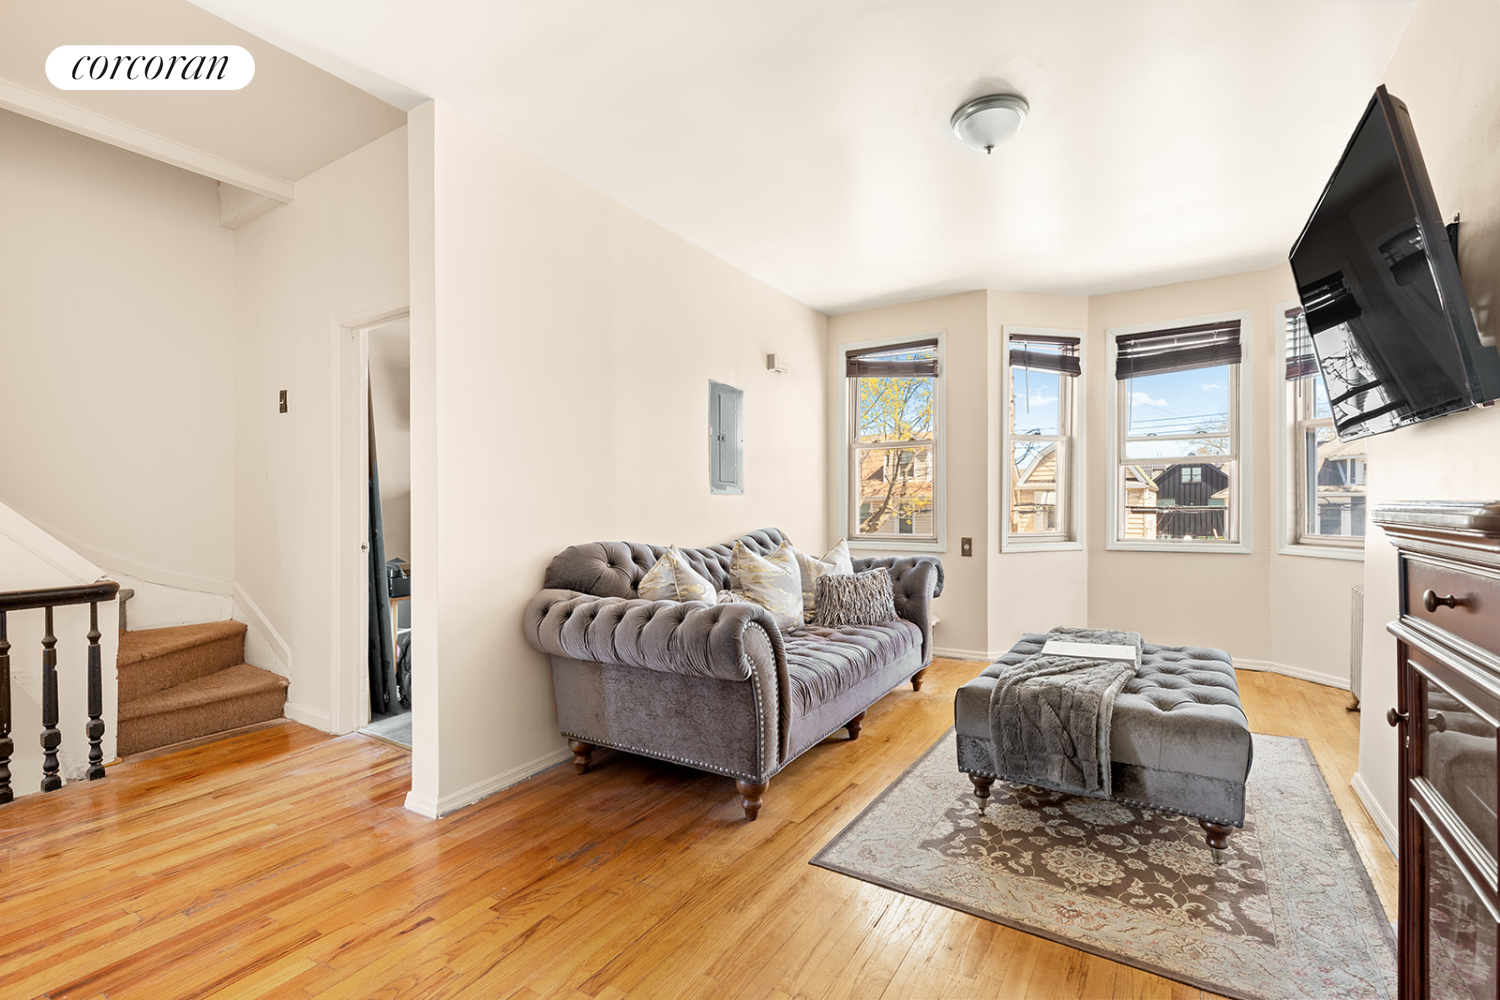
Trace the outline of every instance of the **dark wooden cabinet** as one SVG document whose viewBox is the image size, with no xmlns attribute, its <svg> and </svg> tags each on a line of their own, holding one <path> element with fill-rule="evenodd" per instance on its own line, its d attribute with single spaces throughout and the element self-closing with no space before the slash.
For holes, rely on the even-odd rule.
<svg viewBox="0 0 1500 1000">
<path fill-rule="evenodd" d="M 1400 739 L 1398 951 L 1400 992 L 1402 998 L 1496 998 L 1500 931 L 1500 883 L 1497 879 L 1500 784 L 1496 766 L 1500 735 L 1500 504 L 1496 503 L 1411 503 L 1378 507 L 1373 517 L 1399 549 L 1400 617 L 1387 626 L 1398 642 L 1398 704 L 1387 714 Z"/>
</svg>

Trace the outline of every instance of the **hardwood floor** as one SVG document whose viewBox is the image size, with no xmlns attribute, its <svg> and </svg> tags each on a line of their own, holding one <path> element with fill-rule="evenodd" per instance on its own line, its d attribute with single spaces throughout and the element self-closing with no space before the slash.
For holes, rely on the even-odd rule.
<svg viewBox="0 0 1500 1000">
<path fill-rule="evenodd" d="M 0 810 L 0 997 L 150 998 L 201 997 L 515 997 L 730 996 L 773 997 L 1197 997 L 1209 994 L 955 911 L 813 867 L 806 861 L 952 724 L 952 692 L 981 668 L 977 663 L 938 660 L 920 693 L 899 689 L 871 709 L 858 742 L 829 739 L 773 779 L 758 822 L 744 822 L 731 780 L 603 750 L 586 777 L 567 763 L 435 823 L 403 810 L 410 757 L 393 746 L 361 735 L 334 737 L 291 723 L 116 766 L 105 781 L 26 798 Z M 1344 693 L 1275 675 L 1240 672 L 1241 691 L 1255 731 L 1307 736 L 1389 909 L 1394 903 L 1395 863 L 1347 785 L 1357 757 L 1357 716 L 1343 711 Z"/>
</svg>

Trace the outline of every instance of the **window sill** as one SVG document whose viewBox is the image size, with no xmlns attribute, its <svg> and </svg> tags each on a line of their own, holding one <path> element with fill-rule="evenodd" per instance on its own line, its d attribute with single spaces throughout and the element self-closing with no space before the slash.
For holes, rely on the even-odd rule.
<svg viewBox="0 0 1500 1000">
<path fill-rule="evenodd" d="M 1282 555 L 1364 562 L 1364 547 L 1329 546 L 1292 543 L 1278 548 L 1278 553 Z"/>
<path fill-rule="evenodd" d="M 1053 539 L 1032 541 L 1028 540 L 1020 540 L 1013 537 L 1002 543 L 1000 551 L 1004 553 L 1023 552 L 1072 551 L 1081 551 L 1085 547 L 1081 541 Z"/>
<path fill-rule="evenodd" d="M 1230 543 L 1222 542 L 1171 542 L 1151 541 L 1133 542 L 1114 541 L 1106 543 L 1106 550 L 1119 551 L 1190 553 L 1217 554 L 1250 554 L 1253 550 L 1243 542 Z"/>
<path fill-rule="evenodd" d="M 920 552 L 947 553 L 946 543 L 934 540 L 901 540 L 893 537 L 890 541 L 861 540 L 847 539 L 848 545 L 851 551 L 859 551 L 872 553 L 885 552 Z"/>
</svg>

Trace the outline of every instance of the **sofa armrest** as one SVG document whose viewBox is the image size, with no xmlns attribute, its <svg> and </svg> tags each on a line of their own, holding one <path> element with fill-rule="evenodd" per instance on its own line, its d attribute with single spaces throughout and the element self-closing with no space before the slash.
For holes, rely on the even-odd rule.
<svg viewBox="0 0 1500 1000">
<path fill-rule="evenodd" d="M 884 566 L 892 576 L 895 608 L 899 616 L 918 625 L 922 632 L 922 660 L 924 667 L 930 662 L 932 647 L 932 599 L 941 593 L 943 577 L 941 562 L 933 556 L 913 557 L 866 558 L 853 560 L 853 566 L 856 573 Z"/>
<path fill-rule="evenodd" d="M 651 601 L 640 599 L 602 598 L 565 590 L 544 590 L 531 601 L 525 613 L 526 636 L 534 649 L 552 655 L 732 681 L 745 681 L 755 673 L 753 659 L 769 651 L 777 662 L 784 663 L 785 654 L 781 636 L 769 612 L 758 605 L 740 603 L 712 605 L 699 602 Z M 747 643 L 747 633 L 764 637 Z"/>
<path fill-rule="evenodd" d="M 767 760 L 785 760 L 790 735 L 791 703 L 786 654 L 781 634 L 768 610 L 758 605 L 743 603 L 714 604 L 597 597 L 568 590 L 543 590 L 529 603 L 524 616 L 524 630 L 531 647 L 547 655 L 734 682 L 750 682 L 765 710 Z"/>
</svg>

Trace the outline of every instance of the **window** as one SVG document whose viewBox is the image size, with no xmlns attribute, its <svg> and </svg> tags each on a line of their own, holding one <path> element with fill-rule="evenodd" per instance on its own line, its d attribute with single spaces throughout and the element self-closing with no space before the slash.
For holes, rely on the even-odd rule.
<svg viewBox="0 0 1500 1000">
<path fill-rule="evenodd" d="M 1077 417 L 1077 386 L 1081 368 L 1080 351 L 1081 337 L 1050 332 L 1006 328 L 1006 384 L 1007 400 L 1004 469 L 1005 474 L 1002 549 L 1076 542 L 1077 516 L 1074 486 L 1078 460 L 1074 440 Z"/>
<path fill-rule="evenodd" d="M 906 541 L 939 543 L 941 522 L 939 427 L 939 341 L 935 338 L 846 351 L 845 358 L 849 390 L 849 536 L 852 541 Z"/>
<path fill-rule="evenodd" d="M 1286 343 L 1285 389 L 1291 439 L 1291 483 L 1293 495 L 1290 538 L 1294 544 L 1362 550 L 1365 527 L 1367 459 L 1364 439 L 1341 443 L 1334 430 L 1333 415 L 1302 308 L 1293 306 L 1283 311 Z"/>
<path fill-rule="evenodd" d="M 1247 473 L 1240 443 L 1240 409 L 1247 404 L 1243 394 L 1241 328 L 1249 314 L 1233 314 L 1227 318 L 1172 327 L 1111 331 L 1115 362 L 1111 438 L 1114 491 L 1111 508 L 1109 548 L 1187 548 L 1218 551 L 1248 551 L 1243 534 L 1247 522 L 1241 486 Z"/>
</svg>

